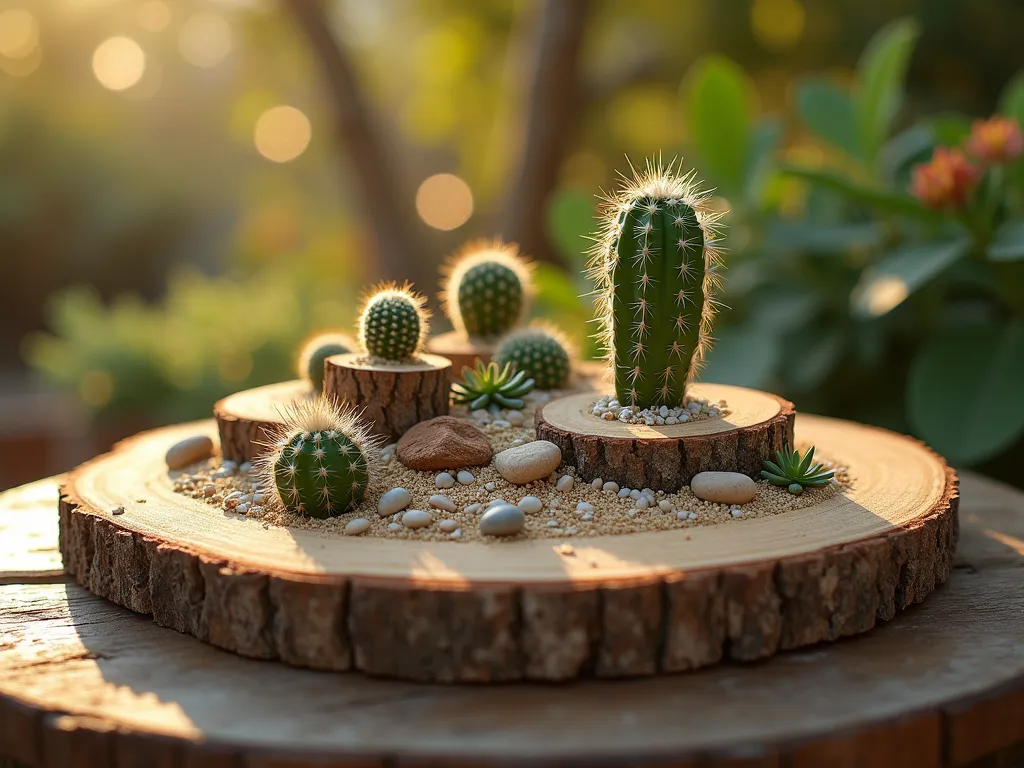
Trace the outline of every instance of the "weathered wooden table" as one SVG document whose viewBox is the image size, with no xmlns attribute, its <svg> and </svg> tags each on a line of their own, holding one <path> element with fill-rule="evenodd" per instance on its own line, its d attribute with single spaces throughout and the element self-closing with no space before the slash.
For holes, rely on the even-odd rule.
<svg viewBox="0 0 1024 768">
<path fill-rule="evenodd" d="M 374 680 L 358 674 L 310 672 L 239 658 L 168 630 L 79 589 L 63 576 L 57 545 L 56 480 L 46 480 L 0 495 L 0 752 L 12 766 L 188 766 L 231 767 L 557 764 L 561 765 L 782 766 L 793 768 L 824 766 L 915 767 L 1024 765 L 1024 493 L 969 474 L 962 477 L 961 536 L 954 574 L 933 596 L 865 636 L 788 653 L 754 665 L 724 665 L 703 672 L 644 680 L 541 686 L 449 687 Z"/>
</svg>

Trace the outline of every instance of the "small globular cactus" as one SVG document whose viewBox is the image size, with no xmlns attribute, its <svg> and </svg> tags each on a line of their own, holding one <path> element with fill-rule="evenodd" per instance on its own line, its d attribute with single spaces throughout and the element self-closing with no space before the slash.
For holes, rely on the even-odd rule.
<svg viewBox="0 0 1024 768">
<path fill-rule="evenodd" d="M 301 349 L 298 358 L 298 372 L 299 376 L 309 382 L 316 392 L 322 391 L 325 377 L 324 361 L 330 356 L 349 353 L 353 352 L 356 348 L 356 342 L 345 334 L 337 332 L 328 332 L 315 335 L 308 339 Z"/>
<path fill-rule="evenodd" d="M 639 172 L 602 205 L 602 225 L 591 254 L 590 275 L 596 280 L 600 302 L 601 338 L 614 371 L 616 396 L 622 404 L 646 409 L 658 405 L 678 406 L 684 403 L 687 384 L 697 376 L 711 342 L 711 323 L 718 303 L 713 295 L 719 284 L 718 221 L 721 215 L 708 209 L 709 192 L 702 191 L 693 171 L 682 174 L 649 161 L 645 172 Z"/>
<path fill-rule="evenodd" d="M 530 275 L 531 263 L 518 254 L 518 246 L 497 240 L 491 241 L 475 241 L 466 244 L 446 265 L 441 298 L 446 312 L 456 331 L 466 337 L 484 340 L 494 340 L 504 335 L 523 322 L 528 312 L 532 294 Z"/>
<path fill-rule="evenodd" d="M 362 347 L 369 356 L 397 362 L 413 357 L 421 350 L 429 330 L 429 313 L 425 307 L 425 297 L 413 291 L 408 283 L 400 287 L 395 283 L 377 285 L 366 297 L 359 319 L 359 340 Z"/>
<path fill-rule="evenodd" d="M 524 372 L 526 376 L 534 380 L 536 388 L 546 390 L 565 388 L 571 376 L 571 356 L 569 350 L 569 345 L 560 332 L 541 326 L 534 326 L 514 332 L 503 338 L 496 350 L 494 359 L 499 366 L 511 365 L 516 372 Z"/>
<path fill-rule="evenodd" d="M 265 494 L 270 500 L 289 512 L 316 518 L 326 518 L 342 514 L 361 501 L 371 480 L 379 445 L 351 409 L 346 409 L 322 396 L 315 400 L 292 404 L 282 412 L 283 424 L 269 450 L 260 460 L 259 471 Z"/>
</svg>

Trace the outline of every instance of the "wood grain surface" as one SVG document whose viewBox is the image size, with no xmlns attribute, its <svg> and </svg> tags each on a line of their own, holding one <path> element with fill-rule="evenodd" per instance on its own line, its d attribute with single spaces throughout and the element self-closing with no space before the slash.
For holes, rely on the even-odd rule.
<svg viewBox="0 0 1024 768">
<path fill-rule="evenodd" d="M 69 475 L 61 502 L 61 547 L 67 572 L 94 594 L 153 617 L 156 622 L 244 656 L 281 660 L 294 665 L 425 681 L 488 683 L 524 679 L 565 680 L 577 677 L 630 677 L 687 671 L 727 660 L 755 660 L 792 648 L 864 632 L 925 597 L 948 576 L 957 530 L 956 478 L 934 454 L 907 437 L 846 422 L 806 417 L 800 427 L 824 454 L 842 457 L 857 479 L 855 489 L 808 508 L 768 517 L 667 531 L 573 538 L 573 556 L 558 551 L 564 539 L 451 542 L 339 536 L 261 524 L 174 493 L 162 459 L 168 444 L 204 426 L 195 424 L 146 433 Z"/>
<path fill-rule="evenodd" d="M 538 410 L 536 417 L 537 437 L 559 445 L 565 464 L 575 467 L 578 475 L 588 481 L 599 478 L 630 488 L 649 488 L 673 493 L 688 484 L 694 475 L 710 470 L 739 472 L 758 479 L 764 461 L 786 445 L 793 445 L 796 412 L 792 403 L 771 394 L 741 387 L 696 383 L 687 390 L 692 397 L 706 398 L 713 403 L 725 399 L 730 411 L 725 417 L 676 425 L 650 426 L 596 418 L 589 412 L 599 393 L 579 393 L 551 401 Z"/>
<path fill-rule="evenodd" d="M 217 402 L 214 407 L 214 417 L 217 422 L 222 458 L 240 463 L 254 459 L 263 449 L 262 443 L 271 442 L 271 436 L 281 423 L 281 409 L 293 403 L 311 399 L 315 395 L 309 383 L 301 380 L 293 380 L 264 386 L 236 393 Z"/>
<path fill-rule="evenodd" d="M 561 685 L 443 686 L 374 680 L 361 675 L 301 671 L 220 652 L 89 594 L 74 584 L 5 583 L 0 590 L 0 754 L 28 766 L 389 766 L 573 765 L 578 766 L 841 766 L 873 768 L 927 768 L 1013 766 L 1024 736 L 1024 493 L 967 473 L 963 478 L 961 541 L 949 582 L 921 605 L 863 637 L 786 653 L 757 664 L 728 663 L 695 675 Z M 41 516 L 55 517 L 54 498 L 41 493 L 35 507 L 10 503 L 11 493 L 0 496 L 6 538 L 16 540 L 19 519 L 27 530 L 24 549 L 56 546 L 34 535 Z M 0 577 L 17 579 L 2 563 Z M 35 565 L 44 574 L 49 564 L 42 558 Z"/>
</svg>

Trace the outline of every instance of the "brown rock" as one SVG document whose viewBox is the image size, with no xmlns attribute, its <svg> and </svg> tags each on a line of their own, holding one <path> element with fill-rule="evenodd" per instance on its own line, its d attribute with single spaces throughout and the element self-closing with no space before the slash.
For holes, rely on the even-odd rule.
<svg viewBox="0 0 1024 768">
<path fill-rule="evenodd" d="M 448 416 L 440 416 L 416 425 L 406 432 L 397 444 L 397 456 L 404 465 L 412 469 L 424 471 L 429 470 L 451 469 L 470 466 L 483 466 L 490 463 L 493 453 L 489 440 L 481 431 L 467 422 Z"/>
</svg>

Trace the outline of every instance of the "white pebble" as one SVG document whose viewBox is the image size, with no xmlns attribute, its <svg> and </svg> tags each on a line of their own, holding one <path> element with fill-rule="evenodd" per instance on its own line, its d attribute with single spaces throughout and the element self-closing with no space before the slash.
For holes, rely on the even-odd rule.
<svg viewBox="0 0 1024 768">
<path fill-rule="evenodd" d="M 559 523 L 557 520 L 551 520 L 547 521 L 546 526 L 550 528 L 554 528 L 558 527 Z"/>
<path fill-rule="evenodd" d="M 460 484 L 465 485 L 471 484 L 476 480 L 473 474 L 465 470 L 463 470 L 458 472 L 457 476 L 457 480 Z"/>
<path fill-rule="evenodd" d="M 379 516 L 384 517 L 392 515 L 408 507 L 411 502 L 411 494 L 405 489 L 400 487 L 391 489 L 380 497 L 377 508 Z"/>
<path fill-rule="evenodd" d="M 694 401 L 690 401 L 686 407 L 688 411 L 693 414 L 699 414 L 701 410 L 701 403 Z"/>
<path fill-rule="evenodd" d="M 239 471 L 243 473 L 248 473 L 252 472 L 253 467 L 253 463 L 250 461 L 246 461 L 239 465 Z"/>
<path fill-rule="evenodd" d="M 442 495 L 432 495 L 427 503 L 432 507 L 445 510 L 445 511 L 454 512 L 456 508 L 455 503 L 447 497 Z"/>
<path fill-rule="evenodd" d="M 497 419 L 492 422 L 492 426 L 496 428 L 502 429 L 510 427 L 512 425 L 509 421 L 502 419 Z"/>
<path fill-rule="evenodd" d="M 387 527 L 389 531 L 394 532 L 400 531 L 404 529 L 404 526 L 397 522 L 390 522 Z"/>
<path fill-rule="evenodd" d="M 737 508 L 738 509 L 730 509 L 731 513 L 734 518 L 738 518 L 743 516 L 743 512 L 742 510 Z"/>
<path fill-rule="evenodd" d="M 665 425 L 675 425 L 679 423 L 679 418 L 672 416 L 665 418 Z"/>
<path fill-rule="evenodd" d="M 642 497 L 636 500 L 636 509 L 647 509 L 649 505 L 648 497 L 644 496 L 640 496 Z"/>
<path fill-rule="evenodd" d="M 507 419 L 513 426 L 522 426 L 525 421 L 525 417 L 523 413 L 517 410 L 512 410 L 507 413 Z"/>
<path fill-rule="evenodd" d="M 490 509 L 480 518 L 479 529 L 482 534 L 493 536 L 504 536 L 517 534 L 525 527 L 526 517 L 523 511 L 517 507 L 507 504 Z"/>
<path fill-rule="evenodd" d="M 444 489 L 453 487 L 456 482 L 455 478 L 449 473 L 441 473 L 436 476 L 435 481 L 436 487 Z"/>
<path fill-rule="evenodd" d="M 588 522 L 593 520 L 593 513 L 590 512 L 586 512 L 580 519 L 583 521 Z"/>
<path fill-rule="evenodd" d="M 636 489 L 632 489 L 628 494 L 631 499 L 635 500 L 639 499 L 641 495 L 641 491 Z"/>
<path fill-rule="evenodd" d="M 613 493 L 618 493 L 620 489 L 618 484 L 613 481 L 608 481 L 603 484 L 602 488 L 604 492 Z"/>
<path fill-rule="evenodd" d="M 560 506 L 560 503 L 558 499 L 551 499 L 548 503 L 548 507 L 555 509 Z"/>
<path fill-rule="evenodd" d="M 464 512 L 474 515 L 480 512 L 483 506 L 479 503 L 471 503 L 473 504 L 466 505 L 463 509 Z"/>
<path fill-rule="evenodd" d="M 689 512 L 688 519 L 692 520 L 697 519 L 697 514 L 698 513 L 690 511 L 692 512 Z"/>
<path fill-rule="evenodd" d="M 673 507 L 671 503 L 667 499 L 663 499 L 658 502 L 658 506 L 662 511 L 667 513 L 672 511 Z"/>
<path fill-rule="evenodd" d="M 637 514 L 637 510 L 632 508 L 627 511 L 627 515 L 631 517 L 635 517 Z"/>
<path fill-rule="evenodd" d="M 753 500 L 757 494 L 757 487 L 753 480 L 746 475 L 734 472 L 714 471 L 700 472 L 692 478 L 690 485 L 691 492 L 699 499 L 723 504 L 742 504 Z"/>
<path fill-rule="evenodd" d="M 596 478 L 591 482 L 591 486 L 595 489 L 600 490 L 603 486 L 603 478 Z"/>
<path fill-rule="evenodd" d="M 239 468 L 238 464 L 236 462 L 228 460 L 224 460 L 221 465 L 221 469 L 229 473 L 233 474 L 237 472 Z"/>
<path fill-rule="evenodd" d="M 263 514 L 264 510 L 263 506 L 252 504 L 248 509 L 248 513 L 257 516 Z"/>
<path fill-rule="evenodd" d="M 688 519 L 689 512 L 682 510 L 681 510 L 677 512 L 677 517 L 678 519 L 683 520 Z"/>
<path fill-rule="evenodd" d="M 517 505 L 522 511 L 528 514 L 540 512 L 543 507 L 542 501 L 537 496 L 526 496 L 519 500 Z"/>
<path fill-rule="evenodd" d="M 434 521 L 432 515 L 428 512 L 420 510 L 408 510 L 402 517 L 401 521 L 406 528 L 415 529 L 428 526 Z"/>
<path fill-rule="evenodd" d="M 498 498 L 491 501 L 486 505 L 486 509 L 490 509 L 494 507 L 509 504 L 504 498 Z"/>
<path fill-rule="evenodd" d="M 461 528 L 458 528 L 450 534 L 451 539 L 452 538 L 461 538 L 463 534 Z"/>
<path fill-rule="evenodd" d="M 496 486 L 494 482 L 489 482 L 485 483 L 484 487 L 487 491 L 491 491 L 495 490 Z"/>
<path fill-rule="evenodd" d="M 454 520 L 450 519 L 444 519 L 439 522 L 438 526 L 441 531 L 446 533 L 450 533 L 454 531 L 458 528 L 458 522 Z"/>
<path fill-rule="evenodd" d="M 631 493 L 632 493 L 631 489 L 627 488 L 621 488 L 617 494 L 619 498 L 623 498 L 630 497 Z"/>
<path fill-rule="evenodd" d="M 493 460 L 495 470 L 508 482 L 518 485 L 522 485 L 545 478 L 557 469 L 562 461 L 562 454 L 557 445 L 545 440 L 539 440 L 516 447 L 507 449 L 496 454 Z"/>
<path fill-rule="evenodd" d="M 564 475 L 560 477 L 556 483 L 556 490 L 559 492 L 566 492 L 572 489 L 575 479 L 572 475 Z"/>
<path fill-rule="evenodd" d="M 594 507 L 591 503 L 584 501 L 579 501 L 576 507 L 576 512 L 594 512 Z"/>
<path fill-rule="evenodd" d="M 235 508 L 235 512 L 239 514 L 247 514 L 250 510 L 250 502 L 243 502 L 238 504 Z"/>
<path fill-rule="evenodd" d="M 365 518 L 355 518 L 347 523 L 344 528 L 344 533 L 347 535 L 360 535 L 369 529 L 371 524 L 369 520 Z"/>
</svg>

